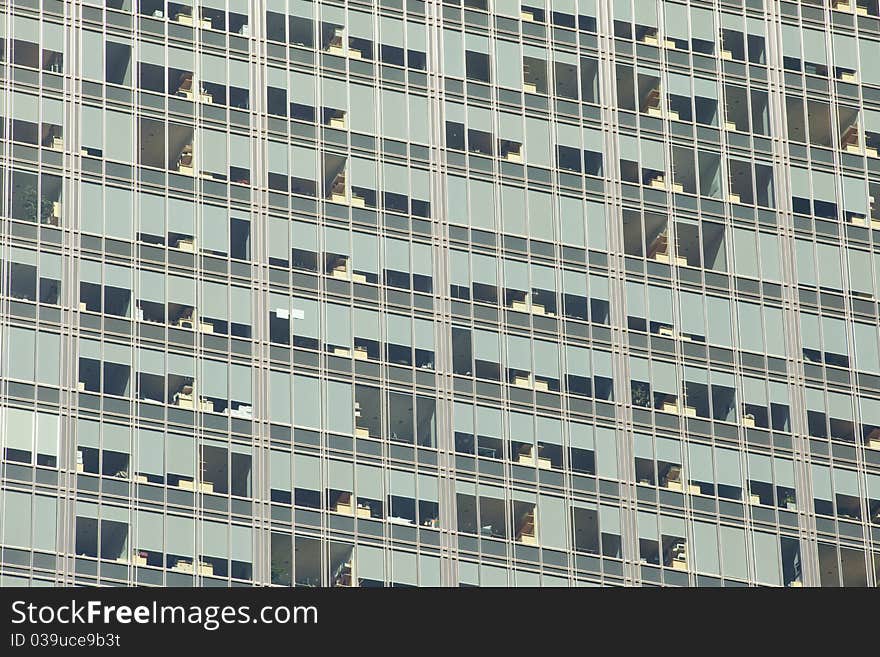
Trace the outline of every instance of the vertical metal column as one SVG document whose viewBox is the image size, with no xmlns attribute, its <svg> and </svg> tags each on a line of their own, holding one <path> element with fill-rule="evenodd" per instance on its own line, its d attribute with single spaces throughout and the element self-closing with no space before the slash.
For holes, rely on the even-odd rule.
<svg viewBox="0 0 880 657">
<path fill-rule="evenodd" d="M 811 467 L 809 457 L 809 445 L 804 388 L 805 380 L 799 321 L 799 299 L 797 287 L 796 250 L 791 198 L 790 165 L 786 113 L 781 14 L 777 3 L 767 3 L 767 39 L 766 44 L 768 72 L 769 109 L 773 142 L 773 177 L 778 231 L 782 256 L 783 298 L 783 327 L 788 358 L 788 386 L 791 397 L 790 415 L 795 473 L 795 487 L 798 504 L 798 530 L 800 538 L 804 586 L 820 585 L 815 516 L 812 504 Z"/>
<path fill-rule="evenodd" d="M 457 586 L 459 582 L 458 565 L 457 524 L 455 481 L 455 446 L 454 442 L 453 397 L 452 319 L 448 265 L 449 251 L 449 228 L 447 212 L 447 187 L 444 154 L 445 142 L 443 60 L 443 6 L 441 0 L 427 0 L 424 6 L 426 14 L 428 99 L 431 143 L 430 156 L 433 272 L 435 281 L 434 294 L 437 402 L 438 493 L 441 555 L 440 574 L 442 586 Z"/>
<path fill-rule="evenodd" d="M 600 0 L 597 4 L 597 20 L 601 111 L 605 150 L 603 160 L 608 230 L 608 265 L 610 319 L 618 473 L 619 479 L 621 542 L 621 556 L 624 562 L 623 573 L 625 584 L 632 585 L 639 581 L 636 496 L 633 449 L 633 422 L 628 355 L 625 266 L 623 234 L 621 182 L 618 151 L 616 74 L 614 57 L 613 0 Z"/>
</svg>

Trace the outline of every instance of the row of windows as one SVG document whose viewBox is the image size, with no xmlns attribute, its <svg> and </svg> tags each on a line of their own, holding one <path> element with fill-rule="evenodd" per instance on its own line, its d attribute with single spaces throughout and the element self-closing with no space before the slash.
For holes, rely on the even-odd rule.
<svg viewBox="0 0 880 657">
<path fill-rule="evenodd" d="M 500 191 L 491 182 L 448 176 L 448 214 L 449 222 L 494 230 L 496 210 L 502 210 L 502 231 L 511 236 L 529 234 L 535 239 L 552 240 L 557 233 L 570 245 L 604 248 L 607 221 L 604 206 L 560 194 L 557 204 L 549 193 L 502 184 Z M 138 238 L 148 242 L 176 246 L 182 238 L 189 244 L 195 233 L 196 212 L 192 201 L 142 192 L 136 196 L 140 218 Z M 54 226 L 62 223 L 64 205 L 61 176 L 15 169 L 12 174 L 11 218 Z M 80 185 L 83 211 L 81 229 L 132 240 L 134 195 L 128 190 L 83 181 Z M 677 213 L 676 237 L 685 258 L 676 256 L 677 264 L 727 271 L 725 228 L 722 224 L 704 222 L 702 229 L 685 225 L 695 223 L 687 213 Z M 234 251 L 233 258 L 249 257 L 249 213 L 205 203 L 202 213 L 202 234 L 208 242 L 200 248 L 222 256 Z M 662 261 L 653 250 L 658 236 L 667 238 L 669 220 L 651 208 L 638 210 L 623 208 L 624 253 Z M 791 171 L 795 211 L 810 211 L 809 195 L 813 195 L 816 217 L 837 217 L 835 193 L 839 176 L 793 167 Z M 357 168 L 371 162 L 352 157 L 350 177 L 346 158 L 337 158 L 335 167 L 325 167 L 328 200 L 338 203 L 365 203 L 362 194 L 376 194 L 355 185 Z M 875 227 L 878 207 L 865 192 L 864 181 L 843 177 L 844 202 L 843 206 L 848 228 Z M 736 249 L 732 263 L 737 274 L 754 276 L 758 274 L 755 240 L 744 236 L 755 229 L 733 229 Z M 272 215 L 268 224 L 275 237 L 270 246 L 270 257 L 286 262 L 287 220 Z M 798 239 L 798 267 L 808 285 L 817 283 L 809 242 Z M 779 267 L 771 247 L 775 238 L 762 232 L 761 243 L 771 250 L 761 257 L 766 277 L 779 279 Z M 861 251 L 850 251 L 851 266 L 861 264 L 861 269 L 850 277 L 853 285 L 861 285 L 871 277 L 864 270 L 867 260 Z M 819 272 L 822 286 L 841 289 L 840 270 L 823 265 Z M 429 195 L 428 175 L 417 170 L 409 170 L 419 194 Z M 314 227 L 301 221 L 291 224 L 310 245 L 317 240 Z M 391 196 L 406 199 L 404 194 L 386 193 L 386 209 L 408 212 L 408 206 L 390 207 Z M 655 170 L 648 186 L 665 188 L 662 171 Z M 821 263 L 839 247 L 820 244 Z M 386 163 L 384 173 L 392 178 L 400 167 Z M 703 248 L 689 248 L 699 239 L 702 232 Z M 396 182 L 395 190 L 409 191 Z M 836 232 L 830 241 L 839 243 Z M 839 262 L 838 256 L 828 262 Z"/>
<path fill-rule="evenodd" d="M 164 566 L 179 573 L 250 579 L 252 534 L 250 528 L 203 520 L 197 528 L 194 520 L 172 515 L 165 517 L 145 509 L 137 512 L 136 532 L 129 528 L 127 511 L 106 506 L 100 515 L 86 502 L 77 502 L 76 553 L 81 557 L 128 563 L 137 567 Z M 639 512 L 639 550 L 642 560 L 676 570 L 697 571 L 747 578 L 746 535 L 742 528 L 681 519 L 671 516 Z M 6 491 L 6 533 L 15 547 L 55 550 L 53 499 Z M 612 557 L 620 557 L 620 523 L 615 507 L 572 507 L 570 521 L 576 552 Z M 799 548 L 795 539 L 754 531 L 755 565 L 768 570 L 756 574 L 768 584 L 788 583 L 799 578 Z M 329 583 L 351 586 L 355 568 L 360 578 L 383 581 L 385 576 L 374 571 L 384 563 L 382 548 L 359 544 L 356 559 L 351 544 L 330 541 Z M 509 519 L 517 529 L 517 542 L 525 546 L 543 544 L 543 531 L 534 526 L 535 517 L 543 517 L 544 524 L 558 519 L 565 527 L 565 517 L 554 517 L 555 508 L 542 498 L 537 514 L 526 502 L 514 503 Z M 474 522 L 482 523 L 481 532 L 487 536 L 506 534 L 506 519 L 489 497 L 470 500 L 462 496 L 460 515 L 474 514 Z M 315 584 L 321 582 L 319 541 L 297 535 L 296 575 L 298 584 Z M 291 584 L 291 534 L 273 531 L 271 556 L 273 583 Z M 524 551 L 517 557 L 538 562 L 538 555 Z M 31 499 L 40 504 L 40 513 L 32 512 Z M 722 573 L 719 560 L 719 543 L 725 565 Z M 552 563 L 559 556 L 549 553 L 544 556 Z M 198 554 L 195 549 L 196 528 L 200 541 Z M 199 563 L 194 567 L 194 555 L 199 554 Z M 460 548 L 473 549 L 466 541 Z M 822 544 L 821 551 L 834 547 Z M 163 531 L 163 523 L 168 525 L 167 535 Z"/>
<path fill-rule="evenodd" d="M 696 7 L 692 9 L 694 40 L 689 43 L 687 31 L 687 9 L 681 5 L 672 4 L 665 7 L 667 15 L 665 41 L 671 46 L 703 52 L 714 52 L 713 42 L 718 36 L 712 34 L 712 12 Z M 215 30 L 227 29 L 224 11 L 210 8 L 201 10 L 201 15 L 193 16 L 191 8 L 173 3 L 166 8 L 164 2 L 140 3 L 140 14 L 162 19 L 167 14 L 174 26 L 170 31 L 186 38 L 187 32 L 178 26 L 197 25 L 202 29 Z M 636 25 L 636 39 L 649 44 L 658 43 L 656 8 L 647 4 L 637 3 L 637 17 L 630 17 L 629 8 L 615 7 L 615 17 L 624 19 L 615 21 L 616 37 L 633 38 L 631 25 L 625 21 L 633 20 Z M 722 57 L 741 53 L 745 42 L 741 16 L 722 15 Z M 355 38 L 371 43 L 373 22 L 370 15 L 350 11 L 347 21 L 342 11 L 333 9 L 331 5 L 324 5 L 324 18 L 334 18 L 338 12 L 340 24 L 349 23 L 360 36 Z M 524 32 L 540 36 L 544 15 L 543 9 L 522 6 L 500 9 L 521 18 Z M 748 38 L 755 61 L 760 61 L 763 36 L 763 24 L 750 18 Z M 247 15 L 230 11 L 228 29 L 239 34 L 247 34 Z M 303 35 L 304 24 L 311 23 L 310 19 L 291 16 L 291 41 L 306 39 L 309 35 Z M 862 5 L 841 5 L 834 8 L 869 16 L 872 8 L 869 1 Z M 559 26 L 574 27 L 574 16 L 553 11 L 553 22 Z M 799 44 L 799 34 L 786 32 L 792 29 L 787 24 L 784 28 L 784 44 L 789 47 Z M 278 14 L 267 14 L 267 23 L 274 29 L 281 27 L 281 39 L 284 40 L 283 30 L 286 20 L 271 20 Z M 394 35 L 396 31 L 394 19 L 383 19 L 383 34 Z M 517 23 L 498 17 L 499 29 L 510 28 L 517 32 Z M 595 31 L 595 20 L 581 15 L 581 27 Z M 306 16 L 311 15 L 311 11 L 304 5 L 305 11 L 298 8 L 296 12 Z M 835 14 L 834 26 L 842 25 L 841 14 Z M 869 28 L 871 23 L 859 20 L 860 27 Z M 208 33 L 202 40 L 215 41 L 212 34 Z M 468 11 L 468 16 L 479 21 L 479 15 Z M 454 18 L 445 7 L 446 19 Z M 804 7 L 805 18 L 813 10 Z M 563 37 L 566 33 L 557 31 L 556 37 Z M 821 43 L 820 52 L 824 52 L 824 38 Z M 759 33 L 753 36 L 750 32 L 753 28 Z M 86 20 L 91 16 L 86 8 Z M 419 8 L 417 2 L 410 10 Z M 846 51 L 842 44 L 836 48 Z M 238 11 L 247 11 L 244 5 Z M 333 27 L 333 23 L 321 24 Z M 821 13 L 816 15 L 821 22 Z M 222 39 L 216 42 L 223 45 Z M 809 47 L 811 53 L 816 49 Z"/>
</svg>

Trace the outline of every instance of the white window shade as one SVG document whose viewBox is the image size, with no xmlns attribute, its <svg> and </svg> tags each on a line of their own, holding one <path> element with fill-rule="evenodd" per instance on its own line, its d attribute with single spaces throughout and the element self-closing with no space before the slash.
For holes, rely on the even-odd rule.
<svg viewBox="0 0 880 657">
<path fill-rule="evenodd" d="M 660 142 L 644 139 L 641 143 L 642 159 L 642 167 L 665 172 L 666 171 L 664 145 Z"/>
<path fill-rule="evenodd" d="M 245 563 L 251 563 L 253 559 L 253 528 L 246 526 L 242 526 L 234 524 L 230 526 L 230 559 Z"/>
<path fill-rule="evenodd" d="M 712 451 L 710 447 L 706 445 L 691 443 L 688 447 L 689 460 L 688 463 L 688 478 L 693 481 L 714 482 L 715 478 L 713 473 L 712 458 Z"/>
<path fill-rule="evenodd" d="M 291 454 L 287 452 L 272 450 L 270 452 L 270 488 L 274 490 L 290 491 L 292 478 L 291 473 Z"/>
<path fill-rule="evenodd" d="M 836 180 L 833 174 L 818 171 L 814 170 L 812 174 L 813 192 L 814 198 L 834 203 L 836 199 Z"/>
<path fill-rule="evenodd" d="M 227 525 L 216 522 L 208 521 L 200 521 L 201 531 L 201 546 L 200 554 L 224 560 L 228 558 L 228 546 Z"/>
<path fill-rule="evenodd" d="M 359 187 L 370 190 L 377 190 L 377 175 L 376 162 L 372 160 L 354 156 L 349 159 L 348 167 L 350 179 L 350 183 L 352 187 Z"/>
<path fill-rule="evenodd" d="M 385 269 L 404 272 L 410 272 L 409 243 L 401 240 L 390 238 L 385 238 L 385 254 L 384 261 Z"/>
<path fill-rule="evenodd" d="M 169 67 L 181 69 L 192 72 L 193 68 L 194 60 L 194 55 L 192 51 L 173 47 L 168 47 L 167 50 Z"/>
<path fill-rule="evenodd" d="M 535 360 L 535 370 L 536 374 L 554 379 L 559 379 L 559 344 L 552 343 L 539 340 L 535 340 L 534 344 Z"/>
<path fill-rule="evenodd" d="M 844 200 L 844 209 L 849 212 L 864 215 L 868 214 L 867 192 L 864 179 L 858 178 L 842 177 Z"/>
<path fill-rule="evenodd" d="M 837 66 L 853 70 L 858 70 L 858 43 L 854 37 L 842 34 L 834 34 L 832 37 L 833 55 L 834 63 Z"/>
<path fill-rule="evenodd" d="M 228 288 L 220 284 L 209 282 L 204 282 L 202 289 L 202 302 L 200 308 L 200 315 L 219 320 L 224 320 L 228 318 L 228 303 L 227 294 Z"/>
<path fill-rule="evenodd" d="M 379 273 L 378 240 L 375 235 L 354 231 L 352 234 L 353 256 L 353 269 L 375 274 Z"/>
<path fill-rule="evenodd" d="M 319 304 L 317 300 L 293 297 L 291 307 L 291 319 L 294 320 L 293 329 L 293 335 L 301 335 L 313 338 L 317 338 L 319 334 L 319 323 L 320 319 Z"/>
<path fill-rule="evenodd" d="M 317 162 L 315 150 L 305 147 L 293 146 L 291 150 L 291 174 L 295 177 L 311 181 L 317 181 Z"/>
<path fill-rule="evenodd" d="M 718 544 L 718 537 L 716 525 L 695 520 L 693 523 L 693 530 L 694 544 L 693 551 L 695 556 L 696 568 L 702 572 L 712 573 L 718 575 L 720 571 Z"/>
<path fill-rule="evenodd" d="M 815 63 L 826 63 L 825 32 L 811 29 L 804 29 L 802 33 L 804 48 L 804 60 Z"/>
<path fill-rule="evenodd" d="M 5 414 L 5 432 L 6 436 L 5 447 L 28 452 L 33 452 L 34 438 L 35 412 L 26 410 L 14 408 L 7 408 Z M 2 414 L 0 414 L 0 420 L 2 420 Z"/>
<path fill-rule="evenodd" d="M 148 373 L 164 377 L 166 371 L 165 364 L 164 352 L 143 348 L 139 348 L 137 354 L 137 369 L 139 372 Z"/>
<path fill-rule="evenodd" d="M 145 270 L 141 270 L 139 277 L 140 280 L 138 298 L 145 300 L 163 304 L 165 303 L 165 277 L 160 273 Z"/>
<path fill-rule="evenodd" d="M 706 297 L 707 305 L 706 312 L 708 319 L 709 328 L 708 337 L 708 341 L 727 346 L 731 346 L 731 336 L 729 300 L 712 297 Z"/>
<path fill-rule="evenodd" d="M 413 273 L 424 276 L 431 277 L 433 274 L 433 251 L 430 245 L 414 242 L 412 244 L 412 259 L 413 257 L 412 269 Z"/>
<path fill-rule="evenodd" d="M 552 444 L 561 446 L 563 444 L 562 433 L 562 424 L 559 419 L 537 415 L 536 419 L 537 437 L 540 442 Z"/>
<path fill-rule="evenodd" d="M 647 360 L 636 356 L 630 355 L 629 360 L 630 379 L 634 381 L 647 382 L 650 380 L 650 367 Z"/>
<path fill-rule="evenodd" d="M 658 437 L 656 440 L 656 449 L 658 461 L 681 464 L 681 446 L 679 441 L 666 438 Z"/>
<path fill-rule="evenodd" d="M 538 495 L 538 520 L 539 538 L 541 545 L 551 548 L 563 549 L 567 547 L 567 537 L 569 533 L 566 528 L 566 508 L 565 501 L 561 498 L 544 495 Z"/>
<path fill-rule="evenodd" d="M 136 527 L 135 532 L 136 538 L 133 545 L 134 550 L 146 550 L 160 553 L 164 551 L 164 516 L 160 513 L 155 513 L 147 511 L 139 510 L 135 512 L 135 519 Z"/>
<path fill-rule="evenodd" d="M 252 373 L 251 367 L 232 363 L 230 373 L 230 400 L 246 404 L 252 404 L 252 385 L 251 383 Z"/>
<path fill-rule="evenodd" d="M 830 469 L 826 466 L 813 464 L 811 466 L 813 498 L 828 501 L 833 501 L 832 491 L 831 476 Z"/>
<path fill-rule="evenodd" d="M 36 433 L 37 453 L 43 455 L 58 456 L 58 444 L 60 432 L 60 419 L 58 415 L 40 412 L 37 414 Z M 125 430 L 126 442 L 126 449 L 118 451 L 129 452 L 128 443 L 128 432 Z M 117 431 L 111 434 L 116 435 Z"/>
<path fill-rule="evenodd" d="M 849 420 L 853 420 L 852 400 L 849 396 L 829 391 L 828 394 L 828 415 L 832 418 Z"/>
<path fill-rule="evenodd" d="M 823 351 L 839 354 L 848 354 L 847 341 L 848 326 L 844 320 L 826 316 L 822 316 L 822 328 L 824 343 L 824 347 Z"/>
<path fill-rule="evenodd" d="M 688 25 L 688 14 L 685 6 L 671 2 L 664 2 L 665 15 L 664 26 L 666 35 L 672 38 L 684 40 L 689 40 Z"/>
<path fill-rule="evenodd" d="M 526 291 L 530 289 L 528 267 L 526 263 L 518 261 L 504 259 L 504 288 Z"/>
<path fill-rule="evenodd" d="M 691 77 L 671 72 L 667 72 L 667 83 L 666 87 L 668 92 L 672 95 L 687 97 L 691 97 Z"/>
<path fill-rule="evenodd" d="M 742 487 L 742 480 L 740 458 L 739 453 L 734 450 L 715 448 L 715 463 L 718 483 L 724 485 L 740 488 Z"/>
<path fill-rule="evenodd" d="M 287 178 L 289 174 L 288 157 L 289 148 L 287 143 L 281 143 L 270 140 L 268 143 L 268 173 L 281 175 Z"/>
<path fill-rule="evenodd" d="M 325 331 L 326 342 L 333 345 L 349 348 L 352 342 L 351 329 L 351 307 L 328 303 L 325 307 L 326 316 Z"/>
<path fill-rule="evenodd" d="M 599 523 L 600 529 L 603 534 L 621 535 L 620 520 L 620 508 L 604 505 L 600 505 L 599 510 Z"/>
<path fill-rule="evenodd" d="M 351 254 L 350 239 L 350 234 L 347 230 L 330 227 L 329 226 L 324 229 L 325 252 L 348 256 Z"/>
<path fill-rule="evenodd" d="M 386 318 L 387 341 L 392 344 L 407 346 L 412 346 L 411 321 L 409 317 L 393 314 L 389 314 Z"/>
<path fill-rule="evenodd" d="M 408 105 L 405 94 L 386 90 L 382 90 L 380 94 L 381 100 L 381 116 L 382 120 L 383 134 L 389 137 L 397 139 L 406 139 L 408 135 L 407 130 L 407 109 Z"/>
<path fill-rule="evenodd" d="M 138 193 L 139 211 L 139 221 L 140 227 L 139 231 L 158 236 L 164 236 L 166 227 L 165 220 L 165 201 L 164 197 L 154 195 L 141 192 Z"/>
<path fill-rule="evenodd" d="M 390 17 L 379 16 L 379 33 L 381 43 L 401 48 L 404 48 L 404 31 L 405 23 Z"/>
<path fill-rule="evenodd" d="M 706 328 L 703 322 L 703 299 L 702 295 L 682 290 L 679 294 L 679 307 L 681 310 L 681 330 L 689 335 L 705 335 Z"/>
<path fill-rule="evenodd" d="M 328 409 L 335 409 L 327 414 L 327 427 L 328 431 L 344 434 L 352 434 L 354 430 L 353 423 L 354 419 L 353 412 L 352 388 L 351 384 L 329 381 L 326 385 L 326 401 Z M 337 409 L 349 409 L 348 412 L 337 412 Z"/>
<path fill-rule="evenodd" d="M 294 454 L 294 481 L 296 488 L 316 491 L 321 490 L 321 462 L 319 458 L 301 454 Z"/>
<path fill-rule="evenodd" d="M 572 447 L 580 449 L 591 450 L 594 448 L 593 426 L 572 422 L 570 425 L 569 436 L 569 440 Z"/>
<path fill-rule="evenodd" d="M 227 363 L 207 359 L 202 362 L 202 376 L 196 387 L 197 394 L 222 400 L 228 400 L 228 367 Z"/>
<path fill-rule="evenodd" d="M 6 545 L 27 548 L 31 548 L 32 498 L 29 493 L 22 493 L 6 490 L 3 499 L 3 520 L 2 531 L 3 541 Z"/>
<path fill-rule="evenodd" d="M 195 205 L 190 201 L 177 198 L 169 198 L 168 205 L 168 227 L 169 231 L 186 235 L 194 235 L 194 229 Z"/>
<path fill-rule="evenodd" d="M 376 341 L 380 341 L 379 326 L 379 315 L 376 311 L 358 308 L 354 308 L 354 335 L 359 338 Z"/>
<path fill-rule="evenodd" d="M 529 339 L 513 335 L 507 337 L 507 352 L 506 356 L 508 366 L 523 371 L 532 372 L 532 362 L 531 347 Z"/>
<path fill-rule="evenodd" d="M 492 113 L 487 109 L 476 106 L 469 106 L 467 113 L 469 129 L 474 129 L 486 132 L 493 132 L 493 126 Z"/>
<path fill-rule="evenodd" d="M 434 334 L 434 326 L 433 322 L 416 318 L 414 320 L 415 348 L 430 351 L 435 351 Z"/>
<path fill-rule="evenodd" d="M 645 287 L 643 284 L 627 281 L 626 284 L 626 311 L 628 316 L 646 318 L 645 291 Z"/>
<path fill-rule="evenodd" d="M 500 357 L 499 338 L 498 334 L 478 329 L 473 330 L 473 351 L 475 359 L 480 360 L 497 363 L 500 361 Z"/>
<path fill-rule="evenodd" d="M 653 514 L 642 511 L 638 511 L 638 535 L 640 539 L 643 539 L 657 541 L 658 537 L 657 516 Z"/>
<path fill-rule="evenodd" d="M 801 30 L 796 26 L 782 23 L 783 56 L 799 60 L 801 59 Z"/>
<path fill-rule="evenodd" d="M 650 312 L 649 315 L 652 320 L 671 325 L 673 323 L 672 304 L 672 294 L 669 288 L 648 285 L 648 296 Z"/>
<path fill-rule="evenodd" d="M 794 488 L 794 466 L 792 461 L 774 457 L 774 472 L 776 484 L 783 487 Z"/>
<path fill-rule="evenodd" d="M 855 322 L 853 325 L 855 341 L 854 351 L 856 358 L 857 368 L 861 371 L 880 372 L 880 356 L 878 356 L 877 337 L 877 330 L 875 326 Z M 877 423 L 880 424 L 880 417 Z"/>
<path fill-rule="evenodd" d="M 715 42 L 716 32 L 714 24 L 714 16 L 712 11 L 691 6 L 691 29 L 693 38 L 711 42 Z"/>
<path fill-rule="evenodd" d="M 383 485 L 383 472 L 381 468 L 367 465 L 358 464 L 356 467 L 356 493 L 358 498 L 366 498 L 374 500 L 381 500 L 384 498 Z"/>
<path fill-rule="evenodd" d="M 863 81 L 875 85 L 880 85 L 880 67 L 876 66 L 865 66 L 864 62 L 870 62 L 875 61 L 878 42 L 863 37 L 859 42 L 860 60 L 863 64 L 860 68 L 860 75 Z M 880 115 L 880 112 L 874 111 L 875 114 Z"/>
<path fill-rule="evenodd" d="M 195 477 L 195 453 L 194 440 L 190 437 L 177 434 L 168 433 L 165 440 L 167 469 L 169 473 L 187 477 Z"/>
<path fill-rule="evenodd" d="M 136 462 L 137 464 L 136 469 L 138 473 L 160 476 L 164 476 L 164 435 L 160 432 L 143 429 L 138 429 L 137 440 Z"/>
<path fill-rule="evenodd" d="M 525 152 L 528 163 L 543 166 L 549 166 L 551 161 L 549 130 L 547 121 L 526 117 L 526 143 Z"/>
<path fill-rule="evenodd" d="M 637 25 L 653 27 L 658 27 L 658 2 L 655 0 L 634 0 L 634 7 L 635 11 L 634 16 L 634 21 Z M 568 13 L 574 13 L 573 11 Z"/>
<path fill-rule="evenodd" d="M 322 78 L 322 97 L 321 101 L 323 106 L 337 109 L 344 109 L 348 107 L 347 87 L 344 81 L 333 78 Z"/>
<path fill-rule="evenodd" d="M 83 105 L 80 111 L 82 117 L 80 134 L 80 138 L 83 148 L 90 148 L 101 150 L 104 148 L 104 131 L 103 111 L 99 108 L 88 105 Z"/>
<path fill-rule="evenodd" d="M 290 260 L 289 235 L 289 225 L 287 220 L 270 216 L 268 222 L 269 244 L 269 254 L 270 258 L 275 258 L 284 261 Z"/>
<path fill-rule="evenodd" d="M 473 282 L 493 286 L 497 285 L 497 269 L 498 261 L 494 258 L 474 253 L 471 259 L 473 270 Z"/>
<path fill-rule="evenodd" d="M 873 500 L 880 500 L 880 475 L 870 474 L 870 473 L 866 475 L 866 481 L 867 497 Z"/>
<path fill-rule="evenodd" d="M 449 275 L 451 283 L 458 286 L 470 288 L 471 284 L 470 267 L 470 257 L 465 251 L 455 251 L 454 249 L 449 251 Z"/>
<path fill-rule="evenodd" d="M 717 100 L 718 96 L 718 92 L 717 81 L 698 77 L 694 77 L 694 95 L 698 97 Z"/>
<path fill-rule="evenodd" d="M 36 122 L 39 117 L 39 97 L 15 91 L 13 94 L 13 117 L 30 122 Z M 100 123 L 97 129 L 100 130 Z"/>
<path fill-rule="evenodd" d="M 790 171 L 792 195 L 799 198 L 810 198 L 810 192 L 811 184 L 809 171 L 796 167 L 791 167 Z"/>
<path fill-rule="evenodd" d="M 201 54 L 201 77 L 203 81 L 221 85 L 221 86 L 226 87 L 228 78 L 227 73 L 226 59 L 208 54 Z"/>
<path fill-rule="evenodd" d="M 589 279 L 590 290 L 589 291 L 591 298 L 608 301 L 609 298 L 608 285 L 608 280 L 606 277 L 590 274 Z"/>
<path fill-rule="evenodd" d="M 590 351 L 582 347 L 571 345 L 566 345 L 565 351 L 566 355 L 566 363 L 565 370 L 567 374 L 579 376 L 586 378 L 591 378 L 590 363 Z"/>
<path fill-rule="evenodd" d="M 438 488 L 438 479 L 428 475 L 420 474 L 417 476 L 418 486 L 418 497 L 420 500 L 437 503 L 439 499 Z"/>
<path fill-rule="evenodd" d="M 229 68 L 229 81 L 232 86 L 248 89 L 250 86 L 250 68 L 247 62 L 232 58 L 228 60 Z"/>
<path fill-rule="evenodd" d="M 758 454 L 748 453 L 748 474 L 749 480 L 758 482 L 769 483 L 773 483 L 772 464 L 772 459 L 768 456 Z"/>
<path fill-rule="evenodd" d="M 357 574 L 359 579 L 375 580 L 382 583 L 385 579 L 385 562 L 383 549 L 359 544 L 357 547 Z"/>
<path fill-rule="evenodd" d="M 316 82 L 315 77 L 301 73 L 295 72 L 291 72 L 289 78 L 290 97 L 292 102 L 309 106 L 314 107 L 316 103 Z"/>
<path fill-rule="evenodd" d="M 353 468 L 353 464 L 349 462 L 336 460 L 330 460 L 328 464 L 328 487 L 334 489 L 342 491 L 353 492 L 353 481 L 354 477 Z"/>
<path fill-rule="evenodd" d="M 229 218 L 227 208 L 205 204 L 202 208 L 202 223 L 201 246 L 204 249 L 218 252 L 222 254 L 229 254 Z"/>
<path fill-rule="evenodd" d="M 169 554 L 188 557 L 194 556 L 194 548 L 195 520 L 190 517 L 185 517 L 173 515 L 167 515 L 166 520 L 166 552 Z"/>
<path fill-rule="evenodd" d="M 251 154 L 251 138 L 247 135 L 242 135 L 234 133 L 230 133 L 229 138 L 229 161 L 230 165 L 250 170 Z"/>
<path fill-rule="evenodd" d="M 493 11 L 501 15 L 515 17 L 519 17 L 520 13 L 520 4 L 518 0 L 495 0 L 493 3 Z"/>
<path fill-rule="evenodd" d="M 495 43 L 495 55 L 494 59 L 497 83 L 500 86 L 518 89 L 522 87 L 522 68 L 519 64 L 522 60 L 521 50 L 519 44 L 510 42 L 499 38 Z"/>
</svg>

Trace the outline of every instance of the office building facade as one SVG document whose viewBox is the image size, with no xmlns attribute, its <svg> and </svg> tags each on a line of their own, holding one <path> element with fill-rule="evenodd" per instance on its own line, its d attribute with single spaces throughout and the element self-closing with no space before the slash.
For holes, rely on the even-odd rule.
<svg viewBox="0 0 880 657">
<path fill-rule="evenodd" d="M 2 37 L 0 271 L 0 582 L 5 585 L 595 586 L 875 586 L 880 580 L 880 366 L 878 332 L 880 209 L 880 11 L 877 0 L 444 0 L 258 0 L 14 0 L 0 3 Z"/>
</svg>

